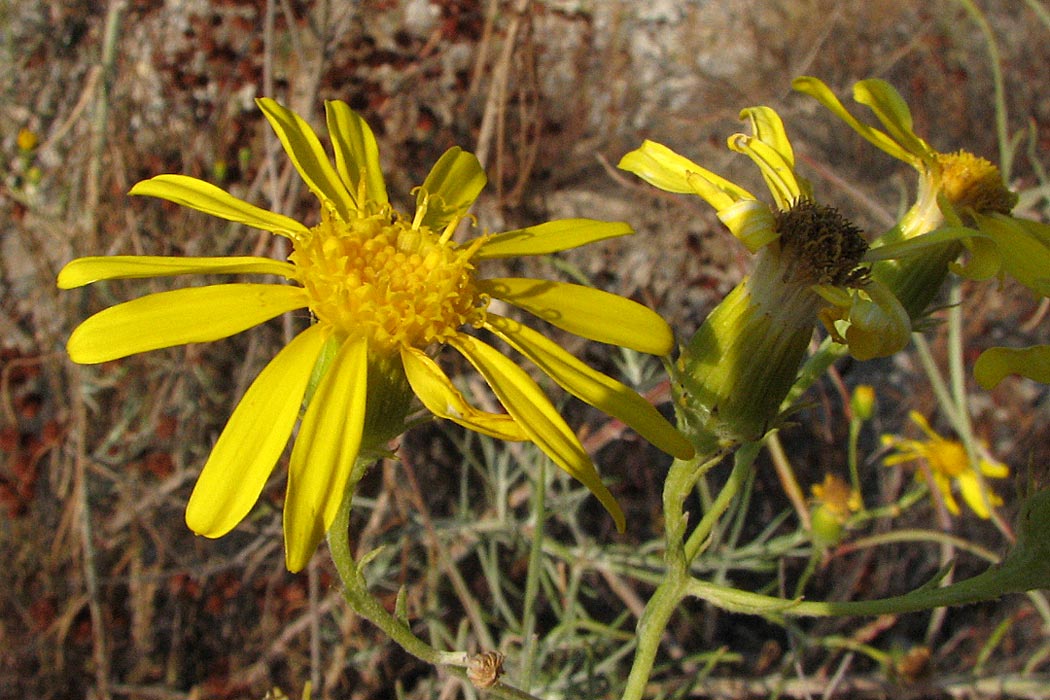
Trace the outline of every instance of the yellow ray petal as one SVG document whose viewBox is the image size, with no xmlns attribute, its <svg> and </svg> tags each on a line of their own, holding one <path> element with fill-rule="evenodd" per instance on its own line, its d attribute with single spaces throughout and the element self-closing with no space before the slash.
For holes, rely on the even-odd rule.
<svg viewBox="0 0 1050 700">
<path fill-rule="evenodd" d="M 777 152 L 790 168 L 794 168 L 795 160 L 791 143 L 787 136 L 782 120 L 777 112 L 769 107 L 760 106 L 745 109 L 740 112 L 739 119 L 748 121 L 754 138 L 768 145 Z"/>
<path fill-rule="evenodd" d="M 886 129 L 887 133 L 907 152 L 925 160 L 933 157 L 933 152 L 926 142 L 915 134 L 913 127 L 913 120 L 907 103 L 895 88 L 886 81 L 878 79 L 866 79 L 856 83 L 853 90 L 854 100 L 869 107 Z"/>
<path fill-rule="evenodd" d="M 642 305 L 620 296 L 585 286 L 559 282 L 521 278 L 494 278 L 478 281 L 478 289 L 521 308 L 558 327 L 582 337 L 658 355 L 668 355 L 675 345 L 672 330 L 659 315 Z"/>
<path fill-rule="evenodd" d="M 515 257 L 530 255 L 544 255 L 574 248 L 607 239 L 635 233 L 630 225 L 622 222 L 606 222 L 589 219 L 568 219 L 554 221 L 521 229 L 504 232 L 487 238 L 474 255 L 475 260 Z"/>
<path fill-rule="evenodd" d="M 740 200 L 732 205 L 723 209 L 717 213 L 718 218 L 723 222 L 736 238 L 740 240 L 750 252 L 755 253 L 761 248 L 778 239 L 779 235 L 776 230 L 776 218 L 768 205 L 757 200 Z"/>
<path fill-rule="evenodd" d="M 325 339 L 324 326 L 314 325 L 297 336 L 271 360 L 255 379 L 237 406 L 219 437 L 197 481 L 186 510 L 186 524 L 198 534 L 213 538 L 225 535 L 247 515 L 255 503 L 286 444 L 299 413 L 304 392 L 317 356 Z"/>
<path fill-rule="evenodd" d="M 742 188 L 734 184 L 660 144 L 646 139 L 641 147 L 625 155 L 618 164 L 619 168 L 633 173 L 652 185 L 669 192 L 699 194 L 714 208 L 719 211 L 742 199 L 755 199 L 755 197 Z M 700 193 L 693 181 L 697 175 L 711 185 Z"/>
<path fill-rule="evenodd" d="M 310 190 L 323 202 L 330 203 L 344 221 L 349 220 L 349 212 L 357 210 L 355 202 L 330 162 L 318 138 L 308 123 L 296 114 L 270 98 L 257 98 L 256 102 L 281 142 L 289 158 Z"/>
<path fill-rule="evenodd" d="M 261 257 L 178 257 L 156 256 L 96 256 L 79 258 L 71 261 L 58 273 L 57 286 L 62 289 L 71 289 L 102 280 L 142 278 L 188 274 L 272 274 L 291 279 L 295 274 L 295 267 L 289 263 Z"/>
<path fill-rule="evenodd" d="M 519 367 L 497 350 L 470 336 L 458 335 L 451 339 L 450 344 L 462 353 L 484 378 L 504 406 L 534 443 L 560 467 L 583 484 L 594 494 L 613 517 L 618 531 L 626 529 L 624 515 L 617 502 L 602 482 L 596 469 L 578 440 L 536 383 Z"/>
<path fill-rule="evenodd" d="M 995 496 L 990 492 L 986 492 L 975 473 L 969 471 L 959 475 L 956 479 L 964 500 L 981 519 L 988 519 L 990 515 L 989 505 L 993 506 L 997 505 Z"/>
<path fill-rule="evenodd" d="M 359 453 L 366 411 L 367 379 L 367 342 L 364 338 L 345 341 L 314 395 L 300 428 L 291 456 L 284 516 L 284 531 L 286 547 L 286 564 L 289 571 L 296 572 L 305 567 L 333 521 L 344 494 L 353 464 Z"/>
<path fill-rule="evenodd" d="M 430 227 L 433 231 L 443 231 L 450 222 L 464 217 L 487 182 L 487 177 L 475 155 L 454 146 L 445 152 L 434 165 L 417 194 L 417 211 L 426 208 L 419 224 Z"/>
<path fill-rule="evenodd" d="M 328 129 L 335 153 L 337 171 L 350 194 L 354 199 L 359 209 L 367 209 L 368 204 L 384 205 L 389 202 L 380 164 L 378 147 L 373 132 L 365 120 L 342 101 L 330 101 L 325 103 Z"/>
<path fill-rule="evenodd" d="M 774 197 L 777 209 L 786 211 L 801 198 L 810 198 L 809 185 L 798 178 L 789 160 L 780 152 L 770 145 L 756 138 L 742 134 L 736 134 L 729 139 L 728 144 L 731 149 L 746 155 L 758 166 L 770 192 Z"/>
<path fill-rule="evenodd" d="M 307 227 L 292 218 L 266 210 L 238 199 L 220 188 L 196 178 L 175 174 L 165 174 L 137 183 L 128 193 L 132 195 L 156 197 L 224 219 L 291 238 L 307 233 Z"/>
<path fill-rule="evenodd" d="M 693 445 L 680 433 L 644 398 L 623 384 L 589 367 L 540 333 L 516 321 L 488 313 L 485 325 L 529 359 L 567 391 L 583 401 L 611 416 L 618 418 L 660 449 L 680 459 L 690 459 L 694 453 Z"/>
<path fill-rule="evenodd" d="M 212 341 L 238 333 L 287 311 L 304 307 L 308 301 L 302 288 L 284 285 L 246 284 L 224 284 L 156 293 L 106 309 L 90 317 L 72 332 L 67 347 L 70 358 L 79 364 L 95 364 L 146 351 L 189 343 Z"/>
<path fill-rule="evenodd" d="M 814 77 L 802 76 L 795 79 L 792 83 L 794 89 L 812 97 L 852 128 L 860 135 L 881 150 L 896 158 L 919 168 L 923 168 L 923 159 L 926 154 L 910 152 L 887 134 L 856 119 L 842 104 L 825 83 Z"/>
<path fill-rule="evenodd" d="M 529 439 L 511 415 L 484 412 L 472 406 L 452 384 L 447 376 L 436 363 L 421 350 L 406 346 L 400 351 L 407 378 L 414 392 L 430 412 L 439 417 L 453 421 L 469 429 L 498 439 L 510 441 L 524 441 Z"/>
</svg>

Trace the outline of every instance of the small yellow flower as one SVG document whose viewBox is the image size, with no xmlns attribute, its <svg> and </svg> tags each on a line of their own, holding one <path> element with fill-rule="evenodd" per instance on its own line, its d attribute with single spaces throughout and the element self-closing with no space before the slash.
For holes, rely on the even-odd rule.
<svg viewBox="0 0 1050 700">
<path fill-rule="evenodd" d="M 16 141 L 19 150 L 24 153 L 28 153 L 34 150 L 37 146 L 39 142 L 39 138 L 35 132 L 24 127 L 19 130 Z"/>
<path fill-rule="evenodd" d="M 769 107 L 754 107 L 740 113 L 750 124 L 752 134 L 731 135 L 728 147 L 749 157 L 758 167 L 775 202 L 770 207 L 749 192 L 651 140 L 624 156 L 618 166 L 669 192 L 697 194 L 715 209 L 719 218 L 756 256 L 752 273 L 715 308 L 684 350 L 679 369 L 688 402 L 702 411 L 697 420 L 721 441 L 754 440 L 769 429 L 794 379 L 818 320 L 824 324 L 835 342 L 845 343 L 858 360 L 887 355 L 903 348 L 910 339 L 910 323 L 906 313 L 890 292 L 869 277 L 862 263 L 868 246 L 858 230 L 834 209 L 814 202 L 809 183 L 796 173 L 793 150 L 780 117 Z"/>
<path fill-rule="evenodd" d="M 852 514 L 861 510 L 862 504 L 860 493 L 852 488 L 846 481 L 833 474 L 827 474 L 823 483 L 811 485 L 811 491 L 814 501 L 811 516 L 811 530 L 816 540 L 823 545 L 833 545 L 841 541 L 845 525 Z"/>
<path fill-rule="evenodd" d="M 368 457 L 403 431 L 413 395 L 435 415 L 498 439 L 535 442 L 553 461 L 595 493 L 622 531 L 624 516 L 582 446 L 534 380 L 507 355 L 467 332 L 482 328 L 509 344 L 574 396 L 627 423 L 659 447 L 683 459 L 693 455 L 692 445 L 637 393 L 580 362 L 542 334 L 488 308 L 497 298 L 582 337 L 662 355 L 673 350 L 673 332 L 656 313 L 632 301 L 585 286 L 534 279 L 478 277 L 477 264 L 489 259 L 546 254 L 633 232 L 626 224 L 580 219 L 558 221 L 456 243 L 451 236 L 487 181 L 475 156 L 453 147 L 441 157 L 417 192 L 415 216 L 405 217 L 389 204 L 374 135 L 364 120 L 341 101 L 326 103 L 327 127 L 335 154 L 334 168 L 316 134 L 302 118 L 269 98 L 258 103 L 298 172 L 320 203 L 319 220 L 312 227 L 247 203 L 206 182 L 182 175 L 160 175 L 134 185 L 130 194 L 153 196 L 290 239 L 293 250 L 287 262 L 255 257 L 184 258 L 127 256 L 80 258 L 59 272 L 58 287 L 69 289 L 101 280 L 187 274 L 264 274 L 281 276 L 294 284 L 230 283 L 156 293 L 100 311 L 73 331 L 66 349 L 77 363 L 98 363 L 149 350 L 228 337 L 291 310 L 308 309 L 313 320 L 259 374 L 233 413 L 205 465 L 187 507 L 186 522 L 196 533 L 216 538 L 232 530 L 251 510 L 286 444 L 305 400 L 308 404 L 291 455 L 284 518 L 287 567 L 302 570 L 333 521 L 359 454 Z M 469 404 L 432 357 L 442 346 L 450 346 L 466 358 L 485 379 L 508 413 L 487 413 Z"/>
<path fill-rule="evenodd" d="M 846 481 L 834 474 L 826 474 L 823 483 L 811 485 L 811 492 L 815 501 L 820 505 L 824 507 L 841 523 L 845 523 L 853 513 L 858 512 L 862 506 L 860 493 L 852 488 Z"/>
<path fill-rule="evenodd" d="M 990 517 L 990 509 L 1002 505 L 1003 501 L 994 491 L 984 485 L 980 476 L 999 479 L 1007 477 L 1009 472 L 1008 466 L 981 457 L 976 469 L 971 464 L 965 446 L 960 442 L 944 438 L 934 431 L 924 416 L 914 411 L 909 414 L 911 419 L 927 436 L 926 440 L 908 439 L 884 434 L 882 440 L 884 445 L 896 451 L 884 459 L 884 464 L 889 466 L 917 460 L 925 461 L 934 480 L 930 486 L 937 489 L 942 495 L 946 506 L 953 515 L 960 515 L 960 509 L 953 493 L 953 483 L 957 485 L 966 503 L 980 517 L 986 519 Z"/>
</svg>

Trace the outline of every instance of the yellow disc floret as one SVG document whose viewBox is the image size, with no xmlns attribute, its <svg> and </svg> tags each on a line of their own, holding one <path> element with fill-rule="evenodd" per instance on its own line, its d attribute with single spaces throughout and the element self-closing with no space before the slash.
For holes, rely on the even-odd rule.
<svg viewBox="0 0 1050 700">
<path fill-rule="evenodd" d="M 347 222 L 325 211 L 320 223 L 294 243 L 295 249 L 289 258 L 297 267 L 299 281 L 310 295 L 309 307 L 318 319 L 350 337 L 368 337 L 370 349 L 379 353 L 392 353 L 402 346 L 424 348 L 431 344 L 444 342 L 465 325 L 478 325 L 483 319 L 487 300 L 475 287 L 471 257 L 476 247 L 461 249 L 424 226 L 414 227 L 396 214 L 388 212 Z"/>
<path fill-rule="evenodd" d="M 987 160 L 961 150 L 951 154 L 938 154 L 938 162 L 942 171 L 943 192 L 950 202 L 962 209 L 968 209 L 983 214 L 992 213 L 1009 214 L 1018 201 L 1018 196 L 1007 188 L 997 167 Z"/>
</svg>

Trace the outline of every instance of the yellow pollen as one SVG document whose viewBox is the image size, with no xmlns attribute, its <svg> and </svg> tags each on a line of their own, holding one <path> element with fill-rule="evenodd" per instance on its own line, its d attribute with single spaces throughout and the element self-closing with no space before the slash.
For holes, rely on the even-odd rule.
<svg viewBox="0 0 1050 700">
<path fill-rule="evenodd" d="M 471 259 L 474 248 L 459 250 L 425 227 L 415 227 L 388 211 L 378 215 L 346 222 L 326 213 L 320 223 L 294 244 L 295 250 L 288 258 L 296 265 L 298 280 L 308 292 L 311 310 L 320 322 L 328 324 L 347 336 L 369 338 L 370 349 L 383 353 L 393 353 L 403 346 L 424 348 L 431 344 L 444 342 L 466 324 L 476 325 L 483 320 L 487 299 L 476 290 Z"/>
<path fill-rule="evenodd" d="M 997 167 L 987 160 L 962 150 L 949 154 L 939 154 L 938 161 L 942 170 L 943 191 L 948 200 L 958 207 L 984 214 L 995 212 L 1003 214 L 1009 214 L 1018 201 L 1018 196 L 1007 188 Z"/>
</svg>

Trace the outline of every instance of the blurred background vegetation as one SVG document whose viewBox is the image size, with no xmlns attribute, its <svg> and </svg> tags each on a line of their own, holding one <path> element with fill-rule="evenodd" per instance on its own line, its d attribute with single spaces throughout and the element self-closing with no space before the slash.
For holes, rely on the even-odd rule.
<svg viewBox="0 0 1050 700">
<path fill-rule="evenodd" d="M 200 176 L 265 207 L 306 218 L 315 210 L 251 99 L 271 95 L 320 125 L 323 99 L 344 99 L 375 128 L 391 195 L 404 207 L 436 158 L 453 144 L 478 152 L 491 180 L 475 211 L 483 228 L 498 230 L 571 215 L 627 220 L 639 235 L 530 264 L 649 303 L 685 338 L 745 272 L 747 256 L 696 198 L 668 196 L 613 169 L 621 155 L 649 137 L 760 193 L 757 172 L 723 145 L 743 107 L 765 103 L 780 111 L 814 189 L 871 233 L 888 227 L 912 194 L 914 175 L 789 89 L 797 74 L 818 75 L 843 96 L 862 77 L 883 77 L 905 94 L 921 134 L 941 152 L 964 148 L 1001 163 L 997 116 L 1004 116 L 1022 215 L 1047 220 L 1046 152 L 1050 139 L 1050 16 L 1042 0 L 978 0 L 979 16 L 960 0 L 829 0 L 343 0 L 53 0 L 37 3 L 0 0 L 0 140 L 5 166 L 0 191 L 0 552 L 0 698 L 261 698 L 275 686 L 296 698 L 308 681 L 323 698 L 473 698 L 476 692 L 409 657 L 347 611 L 324 556 L 299 576 L 284 571 L 280 523 L 283 477 L 279 470 L 250 519 L 218 542 L 195 537 L 182 522 L 186 499 L 210 447 L 247 383 L 281 343 L 282 321 L 218 343 L 159 351 L 95 367 L 73 367 L 62 350 L 69 331 L 93 310 L 180 282 L 142 280 L 58 293 L 55 272 L 76 255 L 278 254 L 271 237 L 166 204 L 125 196 L 132 183 L 165 171 Z M 569 401 L 564 407 L 629 516 L 628 533 L 617 535 L 592 501 L 521 446 L 496 445 L 446 425 L 426 425 L 403 438 L 399 461 L 377 465 L 363 484 L 352 525 L 360 553 L 385 545 L 369 570 L 390 604 L 402 589 L 416 630 L 439 647 L 504 650 L 510 679 L 527 672 L 541 697 L 613 698 L 631 652 L 631 634 L 659 562 L 660 490 L 667 459 L 601 416 Z M 1019 596 L 941 613 L 779 625 L 686 605 L 669 629 L 652 691 L 670 697 L 847 697 L 1048 697 L 1049 635 L 1036 601 Z M 879 412 L 861 434 L 863 479 L 879 502 L 891 503 L 912 484 L 911 472 L 879 465 L 879 433 L 905 433 L 908 409 L 935 416 L 935 401 L 910 352 L 891 359 L 844 366 L 810 392 L 811 405 L 781 437 L 804 487 L 846 467 L 845 396 L 858 382 L 876 385 Z M 807 563 L 797 519 L 768 460 L 760 460 L 750 494 L 709 576 L 771 591 Z M 1046 386 L 1011 379 L 991 393 L 974 390 L 971 403 L 977 433 L 1017 476 L 1001 492 L 1008 521 L 1026 484 L 1047 477 L 1050 407 Z M 941 567 L 944 545 L 914 543 L 850 549 L 848 543 L 821 561 L 811 592 L 837 599 L 890 595 L 920 584 Z M 1050 343 L 1046 308 L 1009 283 L 967 286 L 968 359 L 992 344 Z M 658 362 L 582 343 L 570 349 L 662 401 L 669 394 Z M 970 544 L 1001 553 L 1005 542 L 992 524 L 971 517 L 945 521 L 926 500 L 896 525 L 949 530 Z M 523 582 L 534 519 L 528 503 L 538 473 L 550 491 L 540 590 L 526 602 Z M 979 572 L 987 562 L 961 548 L 957 574 Z M 993 66 L 1003 71 L 1006 113 L 995 112 Z M 935 327 L 927 334 L 936 355 L 944 340 Z"/>
</svg>

